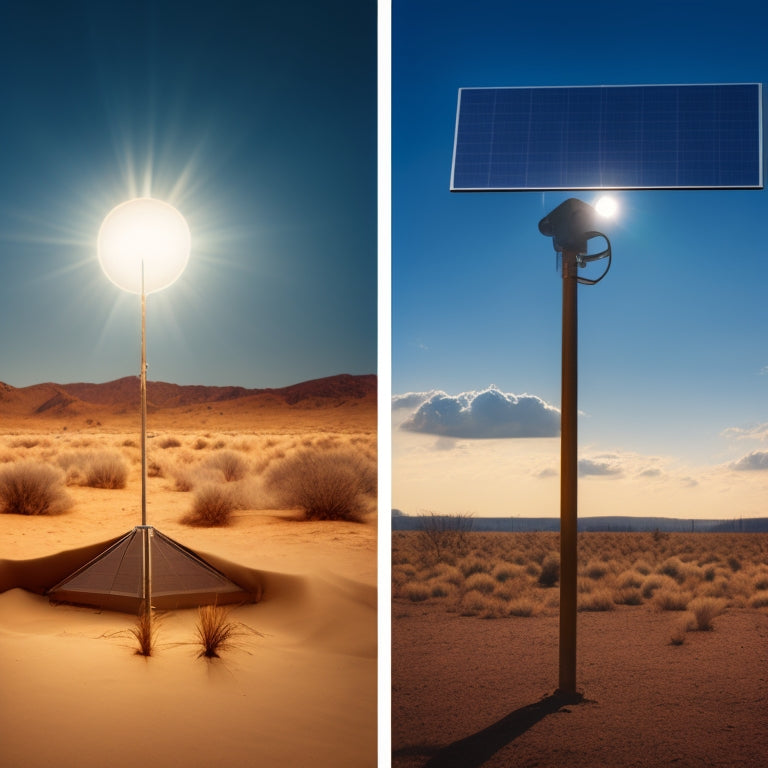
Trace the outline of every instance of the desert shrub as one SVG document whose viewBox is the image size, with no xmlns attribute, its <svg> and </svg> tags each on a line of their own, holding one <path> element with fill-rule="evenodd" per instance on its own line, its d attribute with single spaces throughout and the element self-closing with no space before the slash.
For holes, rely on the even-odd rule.
<svg viewBox="0 0 768 768">
<path fill-rule="evenodd" d="M 643 575 L 646 576 L 651 573 L 653 569 L 651 565 L 644 559 L 640 559 L 635 561 L 633 565 L 634 570 Z"/>
<path fill-rule="evenodd" d="M 586 576 L 594 580 L 601 580 L 609 571 L 609 566 L 607 562 L 591 560 L 585 567 L 583 573 Z"/>
<path fill-rule="evenodd" d="M 432 512 L 419 515 L 419 526 L 417 536 L 418 545 L 427 556 L 435 560 L 444 560 L 447 554 L 451 556 L 465 553 L 467 548 L 467 534 L 471 531 L 473 523 L 471 515 L 458 514 L 454 515 L 439 515 Z"/>
<path fill-rule="evenodd" d="M 703 631 L 707 631 L 713 629 L 713 620 L 725 610 L 726 605 L 726 601 L 720 598 L 708 597 L 700 597 L 691 601 L 688 606 L 693 615 L 696 629 Z"/>
<path fill-rule="evenodd" d="M 734 556 L 729 556 L 727 560 L 728 565 L 734 573 L 741 570 L 742 564 L 738 558 Z"/>
<path fill-rule="evenodd" d="M 198 657 L 219 658 L 219 652 L 227 649 L 231 644 L 232 639 L 237 633 L 238 625 L 229 620 L 229 612 L 216 604 L 198 607 L 198 622 L 196 626 L 197 639 L 202 647 Z"/>
<path fill-rule="evenodd" d="M 611 591 L 607 589 L 601 589 L 588 593 L 579 594 L 577 611 L 591 611 L 595 612 L 602 611 L 609 611 L 615 608 Z"/>
<path fill-rule="evenodd" d="M 458 566 L 465 578 L 468 578 L 474 574 L 479 573 L 489 573 L 492 567 L 491 563 L 487 560 L 474 556 L 468 556 L 458 562 Z"/>
<path fill-rule="evenodd" d="M 500 583 L 505 583 L 509 581 L 517 579 L 524 570 L 518 566 L 508 563 L 498 563 L 494 568 L 492 574 L 495 579 Z"/>
<path fill-rule="evenodd" d="M 765 590 L 761 590 L 755 593 L 750 599 L 748 604 L 750 608 L 758 609 L 761 608 L 768 608 L 768 589 Z"/>
<path fill-rule="evenodd" d="M 692 627 L 692 619 L 689 617 L 683 617 L 674 624 L 670 638 L 670 644 L 678 646 L 683 644 L 685 640 L 686 634 Z"/>
<path fill-rule="evenodd" d="M 520 617 L 532 617 L 537 611 L 537 605 L 533 600 L 527 597 L 519 597 L 509 602 L 507 606 L 507 614 L 511 616 Z"/>
<path fill-rule="evenodd" d="M 18 438 L 10 442 L 11 447 L 16 448 L 20 448 L 30 449 L 40 444 L 40 440 L 36 438 L 29 437 L 27 438 Z"/>
<path fill-rule="evenodd" d="M 677 585 L 676 581 L 670 576 L 662 574 L 649 574 L 643 581 L 641 588 L 642 593 L 644 598 L 650 599 L 658 589 L 663 588 L 674 589 Z"/>
<path fill-rule="evenodd" d="M 71 508 L 71 500 L 65 491 L 63 473 L 58 469 L 48 464 L 31 461 L 23 461 L 0 468 L 0 513 L 31 515 L 53 515 L 62 513 Z"/>
<path fill-rule="evenodd" d="M 755 590 L 760 591 L 768 590 L 768 572 L 761 569 L 753 576 L 753 586 Z"/>
<path fill-rule="evenodd" d="M 207 468 L 220 471 L 226 483 L 240 480 L 244 478 L 248 471 L 248 462 L 239 454 L 232 451 L 220 451 L 211 456 L 203 465 Z"/>
<path fill-rule="evenodd" d="M 208 443 L 204 438 L 197 438 L 193 444 L 193 449 L 198 450 L 202 450 L 207 447 Z"/>
<path fill-rule="evenodd" d="M 228 489 L 219 485 L 209 484 L 203 486 L 194 494 L 191 511 L 181 520 L 184 524 L 200 527 L 214 527 L 225 526 L 230 523 L 230 517 L 235 507 Z"/>
<path fill-rule="evenodd" d="M 618 575 L 616 585 L 618 589 L 639 589 L 642 585 L 644 576 L 635 570 L 625 570 Z"/>
<path fill-rule="evenodd" d="M 681 581 L 681 571 L 683 564 L 679 558 L 674 556 L 668 558 L 658 566 L 657 571 L 658 573 L 666 575 L 677 581 Z"/>
<path fill-rule="evenodd" d="M 279 502 L 290 508 L 297 507 L 303 509 L 306 519 L 317 520 L 341 520 L 360 521 L 369 509 L 369 496 L 376 493 L 375 468 L 370 461 L 360 458 L 356 452 L 342 449 L 320 452 L 309 449 L 303 449 L 283 460 L 268 472 L 265 484 L 267 489 L 273 492 Z"/>
<path fill-rule="evenodd" d="M 653 597 L 653 602 L 655 607 L 660 610 L 682 611 L 686 609 L 692 597 L 690 593 L 672 589 L 663 588 L 656 591 Z"/>
<path fill-rule="evenodd" d="M 484 606 L 480 613 L 481 618 L 490 619 L 500 618 L 508 615 L 506 602 L 497 596 L 487 596 Z"/>
<path fill-rule="evenodd" d="M 164 449 L 175 448 L 181 446 L 181 442 L 175 437 L 170 436 L 163 439 L 159 442 L 159 446 Z"/>
<path fill-rule="evenodd" d="M 482 572 L 473 573 L 473 574 L 466 579 L 465 586 L 467 591 L 475 590 L 487 595 L 493 593 L 496 585 L 496 581 L 490 574 Z"/>
<path fill-rule="evenodd" d="M 618 605 L 641 605 L 643 602 L 643 596 L 641 590 L 636 587 L 629 586 L 618 589 L 614 595 L 614 602 Z"/>
<path fill-rule="evenodd" d="M 441 580 L 435 580 L 430 582 L 428 586 L 429 590 L 430 596 L 436 598 L 443 598 L 451 596 L 456 593 L 456 586 L 448 582 Z"/>
<path fill-rule="evenodd" d="M 118 453 L 105 451 L 88 455 L 84 466 L 84 472 L 81 484 L 89 487 L 107 489 L 120 489 L 126 487 L 128 472 L 128 466 L 124 458 Z"/>
<path fill-rule="evenodd" d="M 477 615 L 483 611 L 487 605 L 486 596 L 476 590 L 472 590 L 464 594 L 461 603 L 461 616 L 472 616 Z"/>
<path fill-rule="evenodd" d="M 550 552 L 543 560 L 541 566 L 541 570 L 538 576 L 538 584 L 544 587 L 553 587 L 559 581 L 560 575 L 560 559 L 558 555 Z"/>
<path fill-rule="evenodd" d="M 442 580 L 456 586 L 463 584 L 464 576 L 460 569 L 453 565 L 450 565 L 446 563 L 439 563 L 437 566 L 437 573 Z"/>
</svg>

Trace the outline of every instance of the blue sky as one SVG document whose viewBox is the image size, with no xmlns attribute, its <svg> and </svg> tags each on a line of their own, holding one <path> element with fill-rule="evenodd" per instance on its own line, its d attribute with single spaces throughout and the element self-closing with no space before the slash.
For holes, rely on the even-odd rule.
<svg viewBox="0 0 768 768">
<path fill-rule="evenodd" d="M 394 0 L 392 26 L 392 394 L 443 392 L 466 403 L 492 386 L 477 403 L 511 411 L 508 403 L 523 394 L 540 399 L 543 412 L 560 404 L 561 285 L 551 241 L 538 233 L 537 222 L 569 196 L 594 203 L 598 194 L 557 192 L 451 194 L 449 188 L 457 94 L 459 87 L 768 82 L 768 60 L 764 49 L 768 11 L 759 3 L 647 2 L 627 14 L 616 2 L 525 4 L 483 0 L 473 3 Z M 760 230 L 768 212 L 768 191 L 618 191 L 619 216 L 604 227 L 613 247 L 612 270 L 600 285 L 579 287 L 581 514 L 639 514 L 652 506 L 657 514 L 721 517 L 764 515 L 768 476 L 768 347 L 764 336 L 768 316 Z M 393 410 L 393 505 L 411 513 L 427 510 L 490 514 L 557 514 L 557 438 L 495 439 L 440 436 L 399 429 L 420 399 Z"/>
<path fill-rule="evenodd" d="M 136 297 L 119 292 L 99 270 L 95 246 L 99 225 L 111 208 L 131 197 L 149 195 L 171 202 L 186 216 L 193 237 L 189 268 L 169 290 L 148 297 L 148 378 L 178 383 L 272 387 L 339 373 L 375 373 L 377 361 L 376 124 L 376 2 L 288 0 L 282 3 L 141 1 L 137 2 L 72 2 L 9 3 L 0 12 L 0 97 L 4 109 L 0 129 L 0 362 L 0 379 L 17 387 L 41 382 L 106 381 L 139 372 L 138 306 Z"/>
</svg>

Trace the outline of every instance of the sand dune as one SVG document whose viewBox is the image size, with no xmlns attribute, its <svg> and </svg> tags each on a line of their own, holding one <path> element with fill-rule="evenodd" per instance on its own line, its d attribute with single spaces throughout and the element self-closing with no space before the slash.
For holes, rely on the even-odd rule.
<svg viewBox="0 0 768 768">
<path fill-rule="evenodd" d="M 150 659 L 136 655 L 132 615 L 50 603 L 42 593 L 47 587 L 140 522 L 140 480 L 135 437 L 111 405 L 85 404 L 100 410 L 102 424 L 83 422 L 85 411 L 64 416 L 54 408 L 4 419 L 0 461 L 7 463 L 23 457 L 52 462 L 61 450 L 120 450 L 132 462 L 127 487 L 113 490 L 73 486 L 67 489 L 74 501 L 71 512 L 53 517 L 0 516 L 0 765 L 10 768 L 122 766 L 317 766 L 361 768 L 375 765 L 377 712 L 376 513 L 362 523 L 297 521 L 297 511 L 254 508 L 236 511 L 228 528 L 194 528 L 180 523 L 192 495 L 175 490 L 170 469 L 202 460 L 218 446 L 240 451 L 254 465 L 263 460 L 267 444 L 275 452 L 316 440 L 375 440 L 375 396 L 355 400 L 358 405 L 301 408 L 285 403 L 257 408 L 244 397 L 220 403 L 208 413 L 206 403 L 165 409 L 150 415 L 150 461 L 157 461 L 168 471 L 148 479 L 149 523 L 196 552 L 246 588 L 261 593 L 257 603 L 234 608 L 229 616 L 241 627 L 232 647 L 215 660 L 201 659 L 195 640 L 196 610 L 175 610 L 161 616 L 156 651 Z M 171 430 L 181 446 L 167 451 L 159 448 L 159 437 Z M 200 407 L 209 414 L 206 426 L 199 422 Z M 194 451 L 193 443 L 205 442 L 209 448 Z"/>
</svg>

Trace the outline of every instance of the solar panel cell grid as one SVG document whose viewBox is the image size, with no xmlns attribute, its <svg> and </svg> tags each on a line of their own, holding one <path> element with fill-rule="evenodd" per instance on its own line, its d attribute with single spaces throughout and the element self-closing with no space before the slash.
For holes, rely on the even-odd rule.
<svg viewBox="0 0 768 768">
<path fill-rule="evenodd" d="M 636 86 L 604 86 L 565 88 L 464 88 L 459 94 L 451 190 L 493 190 L 623 188 L 762 188 L 762 97 L 760 84 Z"/>
</svg>

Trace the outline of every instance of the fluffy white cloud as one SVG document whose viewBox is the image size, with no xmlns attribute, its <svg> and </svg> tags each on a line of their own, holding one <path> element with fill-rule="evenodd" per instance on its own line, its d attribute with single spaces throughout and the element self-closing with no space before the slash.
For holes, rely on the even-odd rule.
<svg viewBox="0 0 768 768">
<path fill-rule="evenodd" d="M 407 408 L 417 408 L 435 394 L 445 394 L 439 393 L 435 390 L 427 392 L 411 392 L 399 395 L 392 396 L 392 409 Z"/>
<path fill-rule="evenodd" d="M 480 392 L 467 392 L 454 396 L 441 392 L 430 393 L 419 405 L 416 411 L 402 424 L 400 428 L 412 431 L 451 437 L 476 438 L 557 437 L 560 431 L 560 411 L 536 396 L 504 393 L 493 386 Z M 401 407 L 406 398 L 413 398 L 414 393 L 393 398 L 393 408 L 396 398 Z"/>
<path fill-rule="evenodd" d="M 732 464 L 731 468 L 738 471 L 768 470 L 768 452 L 760 451 L 753 451 Z"/>
</svg>

